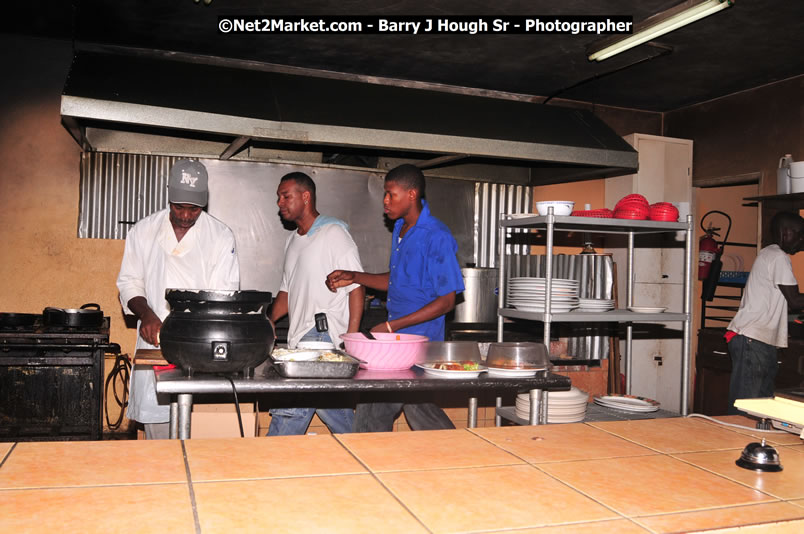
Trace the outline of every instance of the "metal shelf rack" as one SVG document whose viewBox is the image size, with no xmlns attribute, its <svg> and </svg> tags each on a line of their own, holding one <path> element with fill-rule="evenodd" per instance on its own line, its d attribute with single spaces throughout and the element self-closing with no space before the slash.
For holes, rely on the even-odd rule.
<svg viewBox="0 0 804 534">
<path fill-rule="evenodd" d="M 525 215 L 502 215 L 499 223 L 500 231 L 497 340 L 502 343 L 504 335 L 504 318 L 513 318 L 544 322 L 544 343 L 549 346 L 550 338 L 550 327 L 552 322 L 617 322 L 626 324 L 626 337 L 624 357 L 624 367 L 627 379 L 626 393 L 631 394 L 633 322 L 681 322 L 683 331 L 682 355 L 681 397 L 680 401 L 682 416 L 689 413 L 689 396 L 691 380 L 690 358 L 691 350 L 692 303 L 693 229 L 692 215 L 688 215 L 685 222 L 667 222 L 563 216 L 555 216 L 550 208 L 547 216 Z M 554 232 L 582 232 L 602 234 L 625 234 L 628 238 L 626 279 L 626 308 L 633 307 L 634 287 L 634 237 L 639 234 L 685 231 L 685 240 L 683 296 L 682 313 L 638 313 L 623 309 L 598 313 L 590 312 L 550 313 L 552 296 L 552 262 L 547 260 L 545 269 L 546 291 L 545 313 L 526 312 L 504 307 L 506 288 L 506 233 L 512 228 L 537 229 L 544 230 L 546 237 L 546 256 L 552 258 L 554 246 Z"/>
</svg>

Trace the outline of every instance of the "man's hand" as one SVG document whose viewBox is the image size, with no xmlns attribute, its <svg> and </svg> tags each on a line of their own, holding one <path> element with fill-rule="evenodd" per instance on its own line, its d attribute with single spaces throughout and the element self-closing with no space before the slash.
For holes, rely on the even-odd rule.
<svg viewBox="0 0 804 534">
<path fill-rule="evenodd" d="M 146 299 L 142 296 L 137 296 L 129 300 L 128 305 L 129 309 L 141 320 L 140 329 L 140 336 L 148 343 L 154 346 L 159 346 L 159 335 L 162 326 L 162 322 L 148 304 Z"/>
<path fill-rule="evenodd" d="M 369 330 L 372 332 L 385 333 L 389 333 L 389 331 L 386 323 L 384 322 L 383 322 L 376 325 Z"/>
<path fill-rule="evenodd" d="M 143 339 L 150 344 L 159 347 L 159 336 L 162 326 L 162 322 L 156 314 L 151 311 L 144 314 L 141 318 L 140 334 Z"/>
<path fill-rule="evenodd" d="M 326 285 L 330 291 L 335 292 L 337 288 L 348 286 L 355 282 L 355 271 L 335 270 L 327 276 Z"/>
</svg>

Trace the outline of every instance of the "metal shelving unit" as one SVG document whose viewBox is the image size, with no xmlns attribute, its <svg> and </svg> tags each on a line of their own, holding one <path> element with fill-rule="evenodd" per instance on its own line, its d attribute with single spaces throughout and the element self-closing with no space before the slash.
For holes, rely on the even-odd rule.
<svg viewBox="0 0 804 534">
<path fill-rule="evenodd" d="M 504 318 L 513 318 L 544 322 L 544 343 L 549 346 L 550 338 L 550 327 L 552 322 L 617 322 L 626 324 L 626 338 L 624 358 L 624 367 L 627 378 L 626 393 L 631 394 L 633 322 L 681 322 L 683 330 L 682 357 L 681 411 L 683 416 L 689 413 L 691 334 L 692 320 L 693 224 L 691 215 L 687 216 L 686 222 L 667 222 L 563 216 L 555 216 L 551 207 L 547 216 L 532 215 L 512 217 L 503 215 L 500 221 L 500 247 L 497 340 L 502 342 L 504 335 Z M 547 260 L 545 269 L 546 291 L 545 313 L 532 313 L 504 307 L 506 288 L 506 234 L 512 228 L 543 229 L 546 236 L 546 256 L 553 257 L 554 232 L 582 232 L 604 234 L 624 234 L 628 236 L 626 281 L 626 308 L 598 313 L 550 313 L 552 296 L 552 262 Z M 626 309 L 633 306 L 634 286 L 634 237 L 639 234 L 674 232 L 685 231 L 685 241 L 683 297 L 683 308 L 681 313 L 636 313 Z"/>
</svg>

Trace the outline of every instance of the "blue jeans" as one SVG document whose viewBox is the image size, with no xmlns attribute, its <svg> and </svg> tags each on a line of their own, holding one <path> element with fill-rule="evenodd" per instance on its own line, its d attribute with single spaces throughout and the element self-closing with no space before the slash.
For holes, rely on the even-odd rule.
<svg viewBox="0 0 804 534">
<path fill-rule="evenodd" d="M 775 378 L 778 370 L 777 353 L 776 347 L 742 335 L 736 335 L 728 344 L 728 350 L 732 360 L 732 372 L 730 380 L 729 399 L 729 414 L 743 414 L 743 412 L 734 407 L 734 401 L 738 399 L 768 397 L 773 396 Z"/>
<path fill-rule="evenodd" d="M 301 435 L 305 434 L 314 414 L 318 415 L 332 433 L 351 433 L 355 414 L 352 409 L 348 408 L 318 409 L 314 408 L 276 408 L 268 410 L 272 417 L 267 436 L 292 435 Z M 314 327 L 302 337 L 300 341 L 322 341 L 331 342 L 331 338 L 328 332 L 317 332 Z"/>
<path fill-rule="evenodd" d="M 455 429 L 454 425 L 444 411 L 433 403 L 419 403 L 409 404 L 405 403 L 376 402 L 372 403 L 357 403 L 354 426 L 354 432 L 389 432 L 393 430 L 393 424 L 398 415 L 403 410 L 411 430 L 426 430 Z"/>
</svg>

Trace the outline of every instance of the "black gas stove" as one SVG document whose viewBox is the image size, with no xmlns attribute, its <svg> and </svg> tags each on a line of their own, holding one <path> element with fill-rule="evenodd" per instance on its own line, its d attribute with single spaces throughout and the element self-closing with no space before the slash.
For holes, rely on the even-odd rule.
<svg viewBox="0 0 804 534">
<path fill-rule="evenodd" d="M 109 343 L 109 318 L 105 316 L 99 327 L 75 327 L 46 325 L 41 315 L 13 314 L 0 314 L 0 441 L 93 440 L 102 439 L 102 402 L 104 371 L 104 355 L 108 352 L 119 353 L 119 345 Z"/>
</svg>

